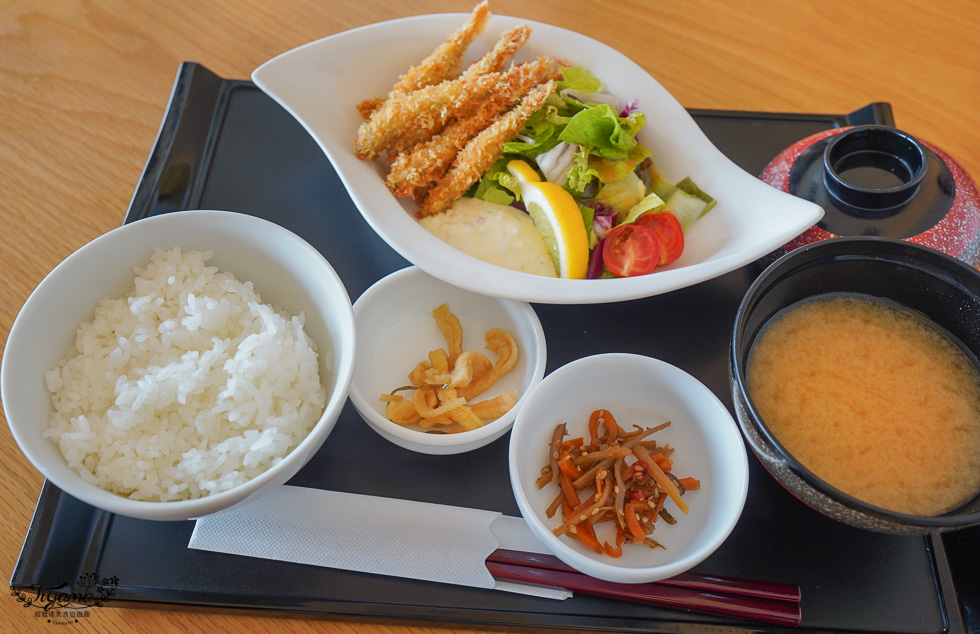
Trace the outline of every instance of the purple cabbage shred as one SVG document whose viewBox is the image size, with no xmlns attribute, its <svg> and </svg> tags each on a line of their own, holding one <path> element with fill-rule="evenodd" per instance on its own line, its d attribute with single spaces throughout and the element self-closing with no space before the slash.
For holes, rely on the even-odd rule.
<svg viewBox="0 0 980 634">
<path fill-rule="evenodd" d="M 604 264 L 602 254 L 603 240 L 600 240 L 591 252 L 585 279 L 597 279 L 601 277 L 604 269 Z"/>
<path fill-rule="evenodd" d="M 620 111 L 619 116 L 624 119 L 637 110 L 639 102 L 636 98 L 629 98 L 624 108 Z"/>
</svg>

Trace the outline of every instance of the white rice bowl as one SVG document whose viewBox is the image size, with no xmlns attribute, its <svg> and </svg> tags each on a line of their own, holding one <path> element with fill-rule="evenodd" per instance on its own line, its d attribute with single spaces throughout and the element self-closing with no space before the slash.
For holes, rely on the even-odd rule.
<svg viewBox="0 0 980 634">
<path fill-rule="evenodd" d="M 324 408 L 325 391 L 320 382 L 316 346 L 303 330 L 303 314 L 291 317 L 262 302 L 252 285 L 206 264 L 211 252 L 155 249 L 149 265 L 138 269 L 133 290 L 127 297 L 101 299 L 93 320 L 82 324 L 65 359 L 45 376 L 55 409 L 44 436 L 56 441 L 67 462 L 86 481 L 132 499 L 164 502 L 201 497 L 235 487 L 277 463 L 308 434 Z"/>
<path fill-rule="evenodd" d="M 352 305 L 342 279 L 318 250 L 298 235 L 266 219 L 229 211 L 195 210 L 164 213 L 128 223 L 92 240 L 65 259 L 44 278 L 23 305 L 6 338 L 0 370 L 0 399 L 9 431 L 28 460 L 55 488 L 49 495 L 63 493 L 106 512 L 148 520 L 179 521 L 201 517 L 238 505 L 288 481 L 317 453 L 334 428 L 346 404 L 352 377 L 356 343 Z M 178 290 L 177 265 L 166 278 L 166 292 L 154 281 L 134 290 L 135 271 L 146 269 L 156 246 L 168 251 L 179 246 L 182 260 L 192 252 L 214 253 L 206 266 L 218 269 Z M 154 293 L 173 294 L 178 310 L 156 314 Z M 227 270 L 241 282 L 240 293 L 228 291 Z M 234 320 L 237 332 L 221 331 Z M 79 347 L 88 354 L 71 361 Z M 312 358 L 317 366 L 319 379 L 313 379 Z M 300 323 L 308 342 L 299 336 Z"/>
</svg>

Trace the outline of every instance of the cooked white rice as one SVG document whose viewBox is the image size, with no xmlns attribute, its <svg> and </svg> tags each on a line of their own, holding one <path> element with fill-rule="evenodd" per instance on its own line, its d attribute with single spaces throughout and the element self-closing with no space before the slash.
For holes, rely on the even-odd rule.
<svg viewBox="0 0 980 634">
<path fill-rule="evenodd" d="M 327 395 L 320 381 L 316 344 L 303 332 L 304 314 L 291 317 L 262 302 L 252 285 L 206 264 L 212 252 L 155 249 L 148 266 L 136 269 L 135 285 L 126 298 L 100 300 L 93 320 L 79 326 L 75 342 L 60 364 L 45 375 L 55 409 L 45 436 L 55 440 L 68 463 L 82 478 L 107 490 L 136 500 L 167 501 L 196 498 L 224 491 L 255 477 L 283 459 L 309 432 L 322 413 Z"/>
</svg>

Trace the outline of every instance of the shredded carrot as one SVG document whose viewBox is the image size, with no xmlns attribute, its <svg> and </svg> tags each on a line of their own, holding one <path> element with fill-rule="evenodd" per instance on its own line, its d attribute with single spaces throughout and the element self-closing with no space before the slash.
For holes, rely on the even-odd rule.
<svg viewBox="0 0 980 634">
<path fill-rule="evenodd" d="M 559 536 L 569 531 L 574 527 L 584 522 L 588 522 L 593 516 L 598 514 L 608 499 L 608 492 L 602 497 L 597 499 L 593 497 L 588 497 L 577 507 L 566 513 L 563 524 L 552 531 Z"/>
<path fill-rule="evenodd" d="M 538 483 L 544 487 L 551 478 L 559 492 L 548 507 L 548 517 L 555 517 L 561 507 L 561 525 L 551 531 L 558 536 L 568 534 L 596 553 L 622 557 L 624 542 L 664 547 L 649 537 L 668 497 L 687 515 L 688 508 L 680 493 L 700 489 L 700 481 L 693 477 L 678 479 L 671 475 L 673 449 L 649 438 L 654 433 L 669 426 L 669 422 L 626 432 L 608 410 L 598 409 L 592 412 L 588 422 L 589 438 L 585 436 L 569 438 L 564 422 L 556 428 L 549 445 L 549 464 L 544 467 Z M 606 532 L 596 535 L 603 525 Z M 664 515 L 671 524 L 674 518 Z M 625 459 L 636 460 L 627 464 Z"/>
<path fill-rule="evenodd" d="M 658 498 L 653 509 L 654 517 L 658 515 L 662 509 L 667 498 L 666 493 L 661 493 Z"/>
<path fill-rule="evenodd" d="M 644 529 L 640 523 L 639 518 L 636 512 L 637 504 L 633 502 L 626 503 L 625 513 L 626 523 L 628 528 L 635 543 L 642 543 L 646 536 Z"/>
<path fill-rule="evenodd" d="M 620 529 L 617 529 L 616 534 L 616 542 L 615 546 L 611 546 L 608 542 L 605 542 L 603 547 L 606 554 L 610 555 L 612 557 L 617 558 L 622 556 L 622 546 L 625 536 L 624 532 Z"/>
<path fill-rule="evenodd" d="M 566 453 L 570 451 L 575 448 L 580 447 L 584 444 L 584 439 L 580 437 L 572 439 L 563 442 L 561 447 L 562 451 Z"/>
<path fill-rule="evenodd" d="M 604 409 L 596 410 L 591 414 L 588 427 L 591 439 L 595 440 L 599 438 L 599 426 L 600 420 L 605 427 L 607 432 L 606 443 L 614 443 L 618 435 L 619 428 L 616 420 L 612 413 Z"/>
<path fill-rule="evenodd" d="M 575 535 L 582 543 L 592 550 L 600 554 L 604 553 L 604 549 L 599 543 L 592 526 L 586 522 L 584 522 L 577 525 Z"/>
<path fill-rule="evenodd" d="M 684 488 L 689 491 L 698 490 L 700 489 L 700 481 L 692 477 L 686 477 L 684 478 L 680 478 L 679 481 Z"/>
<path fill-rule="evenodd" d="M 582 473 L 578 467 L 572 464 L 567 454 L 560 456 L 558 463 L 561 471 L 574 479 L 581 477 Z"/>
<path fill-rule="evenodd" d="M 559 476 L 560 485 L 565 497 L 565 502 L 568 506 L 568 509 L 565 513 L 566 516 L 570 510 L 578 506 L 580 502 L 577 491 L 572 484 L 571 479 L 566 473 L 562 472 Z"/>
<path fill-rule="evenodd" d="M 598 427 L 599 419 L 601 415 L 604 410 L 595 410 L 591 415 L 589 420 L 588 427 L 589 434 L 591 439 L 596 439 L 598 436 Z"/>
</svg>

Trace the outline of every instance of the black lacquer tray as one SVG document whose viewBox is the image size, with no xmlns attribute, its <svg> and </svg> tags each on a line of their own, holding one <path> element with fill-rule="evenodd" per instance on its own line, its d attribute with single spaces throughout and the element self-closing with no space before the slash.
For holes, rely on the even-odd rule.
<svg viewBox="0 0 980 634">
<path fill-rule="evenodd" d="M 14 589 L 75 592 L 78 578 L 86 573 L 118 578 L 118 588 L 106 606 L 241 612 L 375 622 L 474 626 L 495 629 L 563 629 L 627 632 L 703 631 L 770 632 L 776 629 L 736 620 L 580 596 L 562 602 L 497 592 L 191 550 L 186 547 L 194 522 L 148 522 L 109 514 L 78 502 L 46 481 L 10 583 Z M 231 210 L 270 219 L 306 238 L 332 262 L 354 300 L 375 281 L 407 264 L 364 223 L 325 156 L 295 120 L 250 82 L 221 79 L 199 65 L 188 62 L 180 67 L 167 113 L 124 222 L 177 210 L 203 208 Z M 848 527 L 817 514 L 784 491 L 750 454 L 750 490 L 743 517 L 722 547 L 698 567 L 700 571 L 801 584 L 803 599 L 803 631 L 900 632 L 965 632 L 980 627 L 980 554 L 977 529 L 939 537 L 876 535 Z M 649 299 L 602 305 L 534 305 L 548 337 L 548 372 L 579 357 L 602 352 L 629 351 L 660 358 L 695 375 L 731 408 L 727 374 L 727 350 L 737 304 L 763 264 L 758 262 L 711 281 Z M 290 484 L 430 502 L 474 506 L 519 516 L 508 482 L 506 436 L 480 450 L 457 457 L 414 454 L 386 442 L 366 426 L 348 403 L 326 445 Z M 890 105 L 878 102 L 845 116 L 692 110 L 694 117 L 720 149 L 751 173 L 758 174 L 782 149 L 820 130 L 847 125 L 893 123 Z"/>
</svg>

